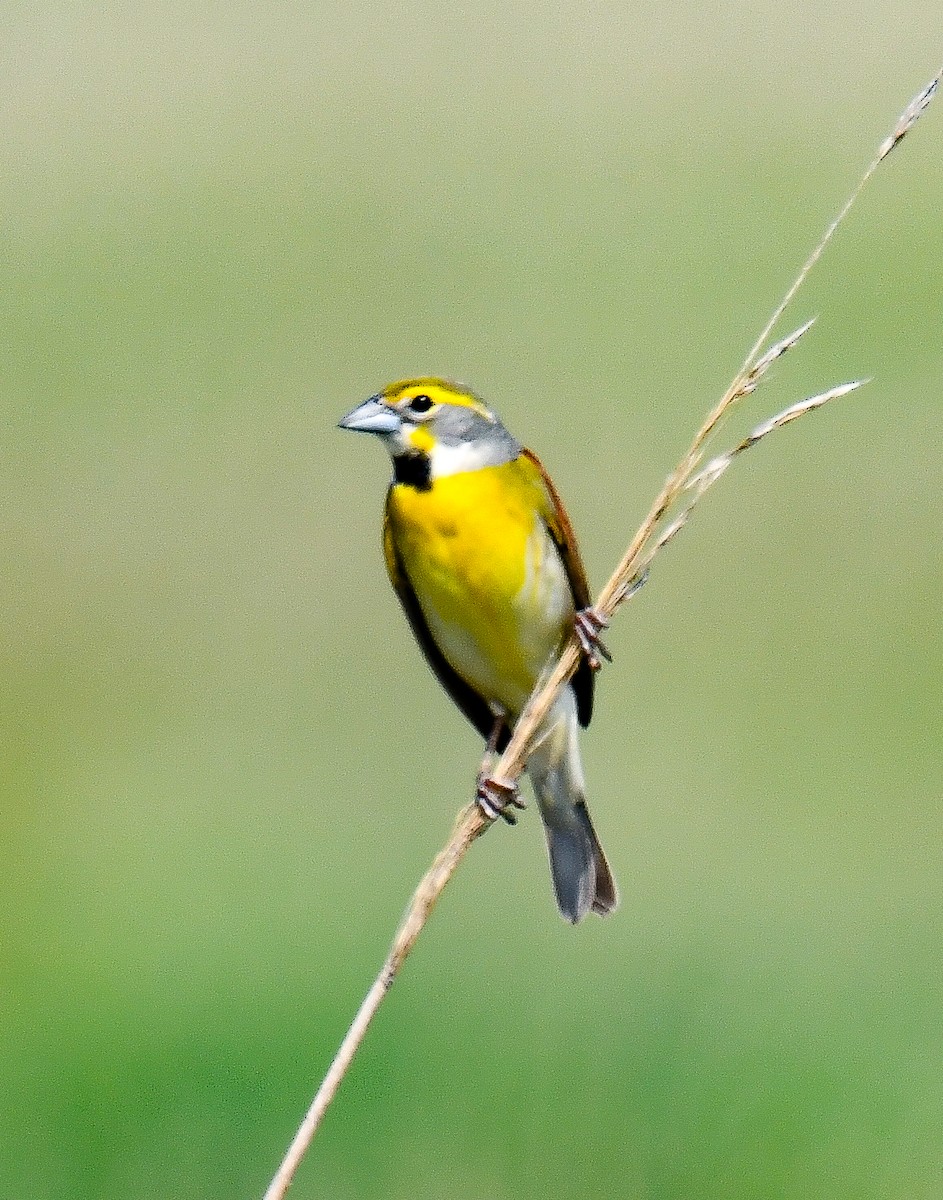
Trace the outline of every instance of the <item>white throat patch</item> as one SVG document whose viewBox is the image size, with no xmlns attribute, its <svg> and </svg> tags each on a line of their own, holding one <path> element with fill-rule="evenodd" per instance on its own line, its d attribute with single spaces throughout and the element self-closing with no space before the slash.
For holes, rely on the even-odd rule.
<svg viewBox="0 0 943 1200">
<path fill-rule="evenodd" d="M 477 470 L 495 463 L 494 447 L 482 442 L 463 442 L 456 444 L 449 444 L 437 441 L 429 454 L 432 479 L 459 473 Z"/>
</svg>

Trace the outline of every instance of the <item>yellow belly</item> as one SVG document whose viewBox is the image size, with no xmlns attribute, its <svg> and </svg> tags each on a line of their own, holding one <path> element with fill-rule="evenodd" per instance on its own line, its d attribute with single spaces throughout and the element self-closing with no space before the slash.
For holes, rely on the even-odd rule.
<svg viewBox="0 0 943 1200">
<path fill-rule="evenodd" d="M 514 714 L 520 711 L 546 662 L 558 646 L 573 611 L 572 597 L 561 559 L 540 515 L 546 500 L 529 470 L 515 462 L 435 479 L 432 489 L 424 492 L 401 484 L 391 488 L 388 512 L 396 547 L 434 639 L 452 668 L 487 700 Z"/>
</svg>

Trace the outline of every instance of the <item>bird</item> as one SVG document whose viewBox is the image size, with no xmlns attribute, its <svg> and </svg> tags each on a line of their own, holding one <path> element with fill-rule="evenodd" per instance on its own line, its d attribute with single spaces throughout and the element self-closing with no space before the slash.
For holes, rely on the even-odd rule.
<svg viewBox="0 0 943 1200">
<path fill-rule="evenodd" d="M 506 746 L 514 725 L 543 671 L 575 628 L 582 648 L 580 663 L 540 728 L 525 768 L 535 792 L 546 836 L 554 892 L 561 916 L 575 925 L 591 911 L 604 916 L 618 907 L 618 891 L 589 814 L 577 734 L 592 716 L 595 673 L 609 653 L 599 637 L 606 624 L 591 603 L 586 575 L 571 524 L 555 487 L 537 456 L 516 440 L 482 399 L 466 386 L 434 375 L 394 381 L 356 407 L 338 423 L 342 429 L 373 434 L 386 445 L 394 471 L 387 491 L 383 527 L 383 549 L 388 574 L 419 646 L 446 692 L 487 743 L 485 764 Z M 490 821 L 500 816 L 514 824 L 511 807 L 523 808 L 514 785 L 488 775 L 483 766 L 477 789 L 478 804 Z"/>
</svg>

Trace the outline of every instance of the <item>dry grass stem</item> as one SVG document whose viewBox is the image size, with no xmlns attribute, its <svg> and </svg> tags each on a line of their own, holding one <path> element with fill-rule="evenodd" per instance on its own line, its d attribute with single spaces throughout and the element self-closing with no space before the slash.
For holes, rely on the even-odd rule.
<svg viewBox="0 0 943 1200">
<path fill-rule="evenodd" d="M 883 160 L 900 142 L 927 108 L 936 93 L 943 78 L 943 66 L 921 92 L 917 94 L 901 115 L 893 131 L 881 145 L 878 152 L 878 159 Z"/>
<path fill-rule="evenodd" d="M 764 327 L 726 392 L 707 416 L 684 455 L 669 476 L 612 575 L 599 594 L 595 607 L 607 621 L 622 603 L 638 590 L 654 557 L 685 526 L 696 503 L 740 455 L 775 430 L 862 385 L 863 380 L 845 383 L 799 402 L 756 426 L 742 441 L 698 471 L 705 445 L 734 405 L 753 392 L 776 360 L 797 344 L 814 322 L 810 321 L 763 352 L 770 334 L 876 169 L 925 111 L 943 78 L 943 69 L 908 105 L 852 193 L 822 237 Z M 439 898 L 472 844 L 492 824 L 474 803 L 459 813 L 452 835 L 413 894 L 383 967 L 369 990 L 279 1168 L 266 1191 L 264 1200 L 282 1200 L 373 1018 Z M 504 781 L 515 781 L 522 773 L 535 736 L 561 689 L 577 667 L 581 651 L 575 636 L 568 640 L 555 663 L 535 689 L 493 774 Z"/>
<path fill-rule="evenodd" d="M 732 402 L 752 393 L 774 362 L 795 346 L 799 341 L 812 327 L 815 323 L 816 318 L 812 318 L 804 324 L 768 349 L 745 374 Z"/>
<path fill-rule="evenodd" d="M 448 843 L 438 855 L 417 888 L 396 934 L 388 956 L 349 1028 L 277 1172 L 265 1192 L 263 1200 L 282 1200 L 294 1175 L 363 1038 L 370 1023 L 426 922 L 439 897 L 473 841 L 490 825 L 476 805 L 471 805 L 460 813 Z"/>
<path fill-rule="evenodd" d="M 693 492 L 698 499 L 720 476 L 742 452 L 752 447 L 769 434 L 802 416 L 821 407 L 829 401 L 847 395 L 871 380 L 863 379 L 841 384 L 795 403 L 779 413 L 759 424 L 735 446 L 723 454 L 714 458 L 696 475 L 689 480 L 685 491 Z"/>
<path fill-rule="evenodd" d="M 655 557 L 680 531 L 687 523 L 694 508 L 708 489 L 723 475 L 736 458 L 774 431 L 821 407 L 829 401 L 846 395 L 864 385 L 869 380 L 858 380 L 839 385 L 798 402 L 756 426 L 752 431 L 731 449 L 713 459 L 687 482 L 685 492 L 688 498 L 669 524 L 663 527 L 642 558 L 641 570 L 647 573 Z"/>
</svg>

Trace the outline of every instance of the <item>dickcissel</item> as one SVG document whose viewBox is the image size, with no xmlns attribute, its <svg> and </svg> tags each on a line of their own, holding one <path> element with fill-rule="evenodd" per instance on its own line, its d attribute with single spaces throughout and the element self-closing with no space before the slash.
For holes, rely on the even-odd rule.
<svg viewBox="0 0 943 1200">
<path fill-rule="evenodd" d="M 340 422 L 341 428 L 377 434 L 392 456 L 393 474 L 386 500 L 383 541 L 388 573 L 421 649 L 442 685 L 494 752 L 500 751 L 546 665 L 575 626 L 585 653 L 578 669 L 549 714 L 527 764 L 545 829 L 554 888 L 561 915 L 575 924 L 590 911 L 608 914 L 618 905 L 616 885 L 587 811 L 577 732 L 590 721 L 598 654 L 608 655 L 598 638 L 604 624 L 591 608 L 588 583 L 570 523 L 555 488 L 537 457 L 514 438 L 482 400 L 464 386 L 430 377 L 394 382 L 358 406 Z M 509 785 L 482 775 L 478 800 L 488 818 L 509 814 L 508 803 L 521 805 Z"/>
</svg>

